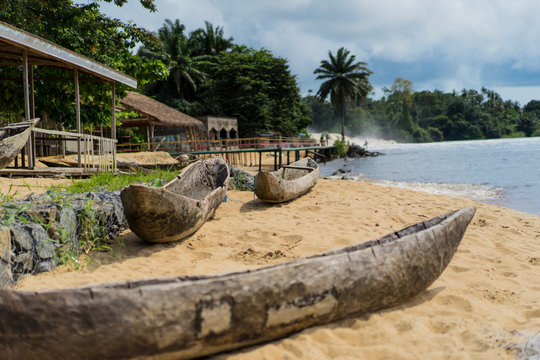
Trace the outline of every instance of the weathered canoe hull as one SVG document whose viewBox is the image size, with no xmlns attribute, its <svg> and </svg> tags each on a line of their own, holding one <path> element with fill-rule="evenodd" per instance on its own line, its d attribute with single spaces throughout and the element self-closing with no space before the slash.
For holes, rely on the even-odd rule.
<svg viewBox="0 0 540 360">
<path fill-rule="evenodd" d="M 0 290 L 0 346 L 4 359 L 38 358 L 43 359 L 96 359 L 160 357 L 177 359 L 199 357 L 279 338 L 313 325 L 318 325 L 398 305 L 420 293 L 436 280 L 451 260 L 475 212 L 475 208 L 465 208 L 413 226 L 373 241 L 263 269 L 215 276 L 144 280 L 79 288 L 36 292 Z"/>
<path fill-rule="evenodd" d="M 190 165 L 174 180 L 162 187 L 150 187 L 143 185 L 132 185 L 122 190 L 121 197 L 126 217 L 130 228 L 133 232 L 146 241 L 160 243 L 178 241 L 194 233 L 212 216 L 223 201 L 227 190 L 229 175 L 229 168 L 222 158 L 215 158 L 199 161 Z M 171 190 L 181 182 L 191 184 L 195 187 L 203 185 L 212 190 L 205 194 L 204 189 L 195 192 L 201 193 L 194 197 L 186 196 Z M 201 174 L 205 172 L 208 167 L 217 167 L 221 173 L 211 174 L 202 179 Z M 190 189 L 184 189 L 187 194 Z"/>
<path fill-rule="evenodd" d="M 33 128 L 39 119 L 34 119 L 28 122 L 20 123 L 26 125 L 24 130 L 15 135 L 4 137 L 0 142 L 0 169 L 7 167 L 11 163 L 26 144 Z M 13 124 L 14 126 L 19 124 Z M 6 130 L 9 126 L 5 128 Z"/>
<path fill-rule="evenodd" d="M 265 171 L 260 171 L 257 175 L 255 181 L 255 193 L 258 198 L 264 201 L 276 203 L 288 201 L 298 197 L 310 191 L 316 184 L 319 178 L 319 171 L 318 164 L 312 159 L 307 157 L 291 164 L 291 166 L 307 167 L 314 168 L 309 173 L 304 170 L 299 170 L 287 168 L 283 168 L 276 171 L 269 172 Z M 287 179 L 288 174 L 292 180 Z"/>
</svg>

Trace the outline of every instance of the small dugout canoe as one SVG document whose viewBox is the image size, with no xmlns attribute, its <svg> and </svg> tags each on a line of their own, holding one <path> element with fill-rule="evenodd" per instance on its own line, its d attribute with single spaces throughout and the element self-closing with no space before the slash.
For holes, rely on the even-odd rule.
<svg viewBox="0 0 540 360">
<path fill-rule="evenodd" d="M 36 118 L 29 121 L 11 124 L 0 129 L 0 169 L 3 169 L 9 165 L 16 157 L 28 141 L 32 129 L 39 120 L 39 118 Z"/>
<path fill-rule="evenodd" d="M 121 198 L 128 224 L 131 230 L 140 237 L 149 242 L 160 243 L 178 241 L 192 234 L 197 230 L 212 216 L 225 198 L 229 180 L 229 168 L 223 158 L 218 157 L 197 161 L 187 167 L 173 180 L 161 187 L 153 187 L 137 184 L 130 185 L 121 191 Z"/>
<path fill-rule="evenodd" d="M 75 288 L 41 291 L 0 290 L 0 345 L 3 359 L 117 359 L 122 358 L 182 359 L 206 356 L 283 337 L 306 328 L 403 304 L 428 288 L 441 274 L 453 257 L 476 209 L 468 207 L 411 226 L 378 239 L 278 265 L 254 270 L 210 276 L 169 278 L 131 281 Z"/>
<path fill-rule="evenodd" d="M 306 157 L 291 164 L 287 165 L 276 171 L 259 171 L 255 180 L 255 193 L 258 198 L 264 201 L 274 203 L 285 202 L 296 198 L 310 191 L 316 184 L 319 178 L 319 167 L 316 161 L 309 157 Z"/>
</svg>

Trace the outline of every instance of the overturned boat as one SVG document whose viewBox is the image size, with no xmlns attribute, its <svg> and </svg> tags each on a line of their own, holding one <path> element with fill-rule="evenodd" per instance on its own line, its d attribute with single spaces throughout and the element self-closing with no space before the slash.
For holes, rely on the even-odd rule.
<svg viewBox="0 0 540 360">
<path fill-rule="evenodd" d="M 32 291 L 0 290 L 0 345 L 3 359 L 103 359 L 160 357 L 177 359 L 200 357 L 282 337 L 306 328 L 402 304 L 422 292 L 439 277 L 452 258 L 475 212 L 475 208 L 469 207 L 417 224 L 375 240 L 278 265 L 259 269 L 214 276 L 188 277 L 142 280 L 38 292 Z"/>
<path fill-rule="evenodd" d="M 287 165 L 276 171 L 266 172 L 268 171 L 259 171 L 255 180 L 255 193 L 258 198 L 264 201 L 277 203 L 291 200 L 308 192 L 315 186 L 319 178 L 319 166 L 312 158 L 306 157 L 291 164 Z"/>
<path fill-rule="evenodd" d="M 130 228 L 133 232 L 146 241 L 159 243 L 177 241 L 182 239 L 192 234 L 197 230 L 213 215 L 215 211 L 224 200 L 229 180 L 229 168 L 225 161 L 220 156 L 205 160 L 200 160 L 190 165 L 173 180 L 161 187 L 153 187 L 137 184 L 131 185 L 121 190 L 121 198 L 127 220 Z"/>
<path fill-rule="evenodd" d="M 0 169 L 7 167 L 17 156 L 18 154 L 27 143 L 31 133 L 32 129 L 39 120 L 38 118 L 29 121 L 11 124 L 4 127 L 0 128 Z"/>
</svg>

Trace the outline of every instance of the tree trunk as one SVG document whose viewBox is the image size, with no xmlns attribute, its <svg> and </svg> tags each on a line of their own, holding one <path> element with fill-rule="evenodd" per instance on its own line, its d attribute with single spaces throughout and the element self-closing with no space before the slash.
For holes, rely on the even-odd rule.
<svg viewBox="0 0 540 360">
<path fill-rule="evenodd" d="M 345 142 L 344 127 L 344 116 L 345 108 L 343 105 L 340 110 L 341 129 L 342 141 Z"/>
</svg>

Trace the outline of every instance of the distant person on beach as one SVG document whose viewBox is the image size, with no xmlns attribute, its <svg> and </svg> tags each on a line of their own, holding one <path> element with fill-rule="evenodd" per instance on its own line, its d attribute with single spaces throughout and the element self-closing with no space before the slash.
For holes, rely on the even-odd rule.
<svg viewBox="0 0 540 360">
<path fill-rule="evenodd" d="M 368 143 L 367 138 L 364 143 L 364 146 L 367 150 Z"/>
</svg>

